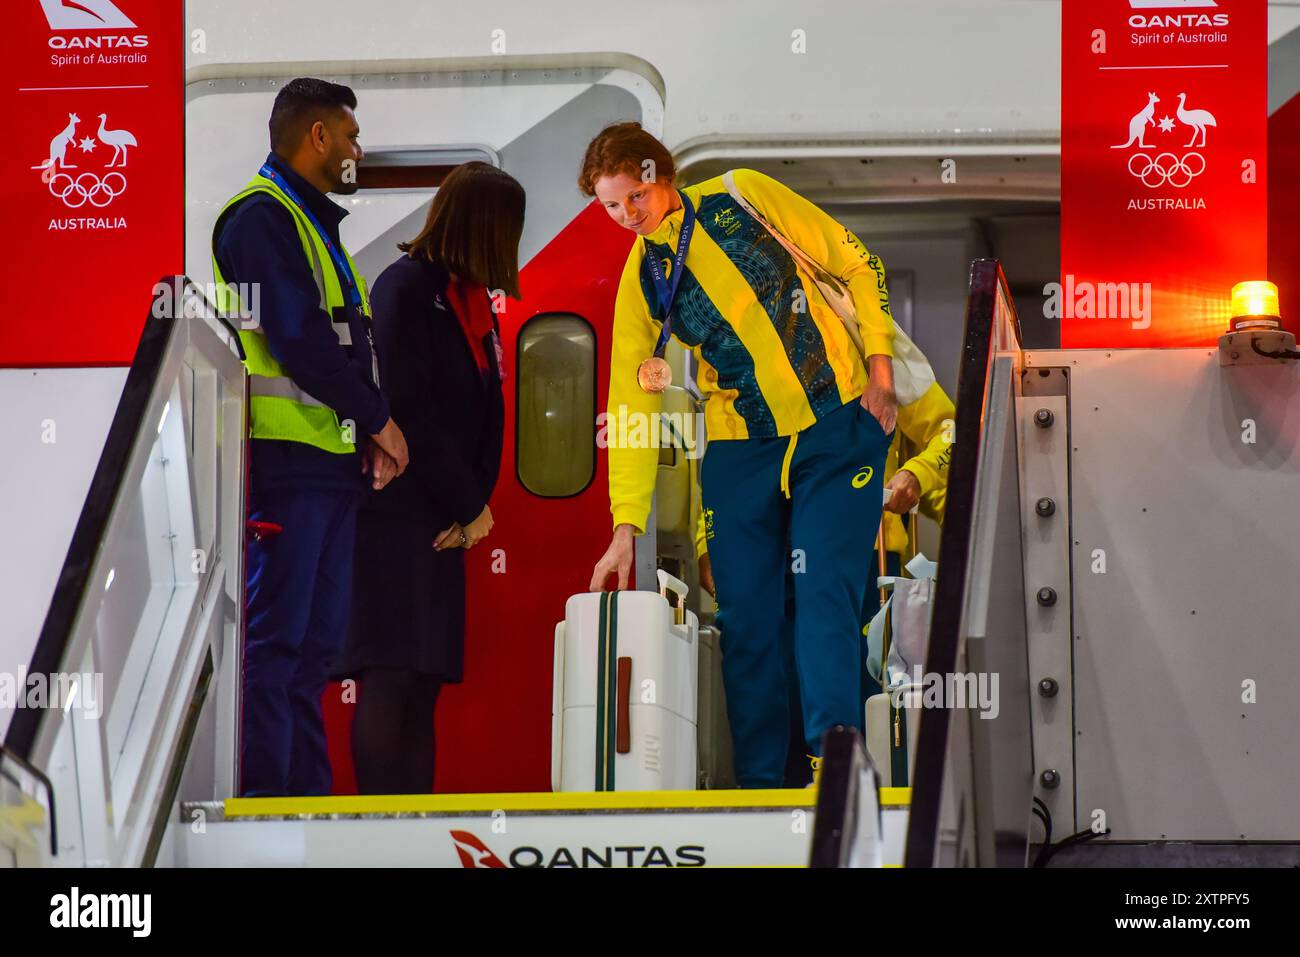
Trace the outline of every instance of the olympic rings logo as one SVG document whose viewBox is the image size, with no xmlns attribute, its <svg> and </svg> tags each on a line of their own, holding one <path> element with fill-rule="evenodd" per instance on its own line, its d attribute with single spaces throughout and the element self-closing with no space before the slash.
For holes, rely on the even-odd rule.
<svg viewBox="0 0 1300 957">
<path fill-rule="evenodd" d="M 58 173 L 49 178 L 48 185 L 52 195 L 60 199 L 70 208 L 79 208 L 88 202 L 98 208 L 106 207 L 119 195 L 125 191 L 127 184 L 125 176 L 119 172 L 112 172 L 101 178 L 93 172 L 85 172 L 75 178 L 65 173 Z M 61 187 L 60 180 L 66 181 Z"/>
<path fill-rule="evenodd" d="M 1183 188 L 1189 185 L 1195 177 L 1201 174 L 1206 169 L 1206 161 L 1201 153 L 1193 151 L 1186 154 L 1180 159 L 1173 153 L 1163 152 L 1153 158 L 1143 153 L 1134 153 L 1128 161 L 1128 169 L 1131 174 L 1142 181 L 1148 188 L 1155 188 L 1167 184 L 1177 188 Z M 1137 170 L 1133 165 L 1135 160 L 1146 160 L 1146 165 Z"/>
</svg>

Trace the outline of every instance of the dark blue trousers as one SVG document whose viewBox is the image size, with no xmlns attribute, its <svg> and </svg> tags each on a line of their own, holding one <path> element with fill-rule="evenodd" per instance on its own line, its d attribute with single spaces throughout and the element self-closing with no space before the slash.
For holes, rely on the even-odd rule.
<svg viewBox="0 0 1300 957">
<path fill-rule="evenodd" d="M 787 611 L 786 629 L 783 634 L 783 644 L 786 650 L 791 712 L 791 740 L 787 757 L 785 787 L 804 787 L 812 781 L 812 773 L 805 751 L 801 703 L 793 663 L 793 607 Z M 880 608 L 879 592 L 877 583 L 878 565 L 873 553 L 870 575 L 863 601 L 860 661 L 862 672 L 862 715 L 865 723 L 865 700 L 882 691 L 879 683 L 867 672 L 867 627 Z M 887 574 L 896 576 L 900 574 L 901 556 L 890 551 L 887 555 Z"/>
<path fill-rule="evenodd" d="M 320 701 L 330 669 L 346 635 L 351 594 L 357 492 L 341 490 L 287 489 L 251 493 L 250 519 L 282 525 L 283 534 L 248 544 L 240 792 L 244 796 L 325 795 L 332 787 Z"/>
<path fill-rule="evenodd" d="M 786 626 L 786 573 L 790 570 L 794 593 L 793 658 L 807 746 L 817 755 L 824 732 L 837 723 L 862 729 L 860 614 L 882 508 L 883 466 L 890 438 L 856 398 L 793 438 L 781 438 L 714 441 L 708 444 L 701 471 L 707 535 L 722 624 L 722 666 L 738 781 L 741 787 L 782 787 L 791 725 L 787 659 L 782 639 Z"/>
</svg>

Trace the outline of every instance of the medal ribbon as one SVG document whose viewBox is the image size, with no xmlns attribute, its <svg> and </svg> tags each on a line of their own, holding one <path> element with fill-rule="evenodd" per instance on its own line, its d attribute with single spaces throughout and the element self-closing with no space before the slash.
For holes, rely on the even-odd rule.
<svg viewBox="0 0 1300 957">
<path fill-rule="evenodd" d="M 658 299 L 662 318 L 662 326 L 653 357 L 663 358 L 671 332 L 672 319 L 671 310 L 683 271 L 683 267 L 696 219 L 695 211 L 684 193 L 677 191 L 683 206 L 684 215 L 671 270 L 671 281 L 664 276 L 662 267 L 648 239 L 643 239 L 645 250 Z"/>
</svg>

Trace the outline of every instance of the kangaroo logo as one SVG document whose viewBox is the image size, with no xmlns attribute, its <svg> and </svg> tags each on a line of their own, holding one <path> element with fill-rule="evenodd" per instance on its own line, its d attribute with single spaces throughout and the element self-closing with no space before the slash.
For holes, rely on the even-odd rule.
<svg viewBox="0 0 1300 957">
<path fill-rule="evenodd" d="M 123 14 L 111 0 L 39 0 L 51 29 L 58 30 L 77 30 L 115 28 L 136 29 L 136 24 Z"/>
<path fill-rule="evenodd" d="M 1147 125 L 1155 125 L 1154 117 L 1155 105 L 1161 101 L 1154 92 L 1148 92 L 1149 99 L 1145 108 L 1134 115 L 1129 122 L 1129 138 L 1126 143 L 1114 145 L 1110 148 L 1117 149 L 1127 148 L 1136 142 L 1139 149 L 1155 148 L 1144 143 L 1144 132 Z"/>
<path fill-rule="evenodd" d="M 473 834 L 467 831 L 454 830 L 449 832 L 463 867 L 468 868 L 504 868 L 508 866 L 503 862 Z"/>
<path fill-rule="evenodd" d="M 66 162 L 66 151 L 74 142 L 76 125 L 79 121 L 79 117 L 74 113 L 69 113 L 69 124 L 51 140 L 49 147 L 49 158 L 40 164 L 30 167 L 34 169 L 71 168 L 77 168 Z"/>
</svg>

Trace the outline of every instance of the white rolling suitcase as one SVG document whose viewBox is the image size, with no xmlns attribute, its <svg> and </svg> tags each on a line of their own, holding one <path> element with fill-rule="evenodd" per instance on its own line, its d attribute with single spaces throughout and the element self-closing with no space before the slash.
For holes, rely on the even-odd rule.
<svg viewBox="0 0 1300 957">
<path fill-rule="evenodd" d="M 556 626 L 553 682 L 552 787 L 554 791 L 692 790 L 697 784 L 698 621 L 684 606 L 686 587 L 660 570 L 661 593 L 630 591 L 579 594 L 568 599 L 565 620 Z"/>
</svg>

